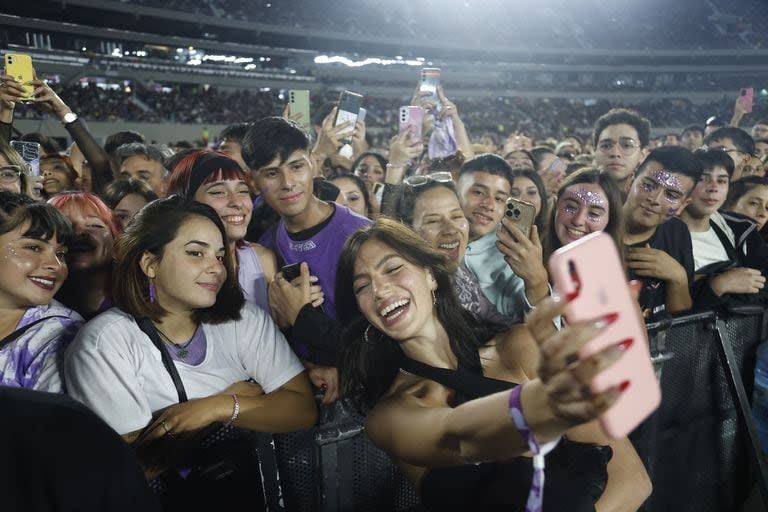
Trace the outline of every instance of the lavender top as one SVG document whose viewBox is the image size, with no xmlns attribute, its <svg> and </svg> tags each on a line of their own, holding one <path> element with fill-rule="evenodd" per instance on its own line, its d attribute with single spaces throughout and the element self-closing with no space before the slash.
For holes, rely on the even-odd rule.
<svg viewBox="0 0 768 512">
<path fill-rule="evenodd" d="M 306 240 L 295 241 L 290 238 L 282 218 L 278 223 L 276 232 L 277 248 L 274 247 L 273 238 L 274 229 L 270 229 L 262 236 L 259 243 L 273 250 L 281 256 L 285 265 L 301 262 L 307 262 L 311 275 L 317 276 L 325 297 L 323 307 L 326 314 L 333 319 L 337 318 L 335 306 L 335 293 L 336 271 L 338 262 L 344 243 L 349 236 L 356 231 L 371 224 L 370 220 L 353 212 L 347 207 L 333 203 L 329 203 L 335 210 L 328 224 L 319 232 Z"/>
<path fill-rule="evenodd" d="M 0 348 L 0 385 L 52 392 L 63 392 L 64 388 L 60 372 L 60 366 L 64 351 L 84 322 L 79 314 L 55 301 L 48 305 L 36 306 L 27 309 L 15 329 L 19 329 L 42 318 L 55 317 L 32 326 L 18 338 Z"/>
<path fill-rule="evenodd" d="M 270 314 L 267 291 L 267 280 L 259 259 L 254 248 L 249 245 L 237 248 L 238 270 L 238 280 L 247 301 L 255 304 Z"/>
</svg>

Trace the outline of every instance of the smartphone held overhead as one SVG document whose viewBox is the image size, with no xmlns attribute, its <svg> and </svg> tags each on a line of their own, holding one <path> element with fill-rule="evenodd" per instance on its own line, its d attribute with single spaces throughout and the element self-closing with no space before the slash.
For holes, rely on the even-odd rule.
<svg viewBox="0 0 768 512">
<path fill-rule="evenodd" d="M 412 137 L 421 139 L 424 114 L 424 109 L 417 106 L 401 106 L 399 109 L 398 121 L 399 133 L 403 133 L 406 131 L 410 131 Z"/>
<path fill-rule="evenodd" d="M 4 55 L 5 70 L 5 74 L 13 78 L 22 85 L 25 91 L 25 95 L 22 101 L 32 101 L 34 92 L 34 86 L 29 83 L 34 79 L 34 74 L 31 57 L 24 54 L 13 54 L 9 53 Z"/>
<path fill-rule="evenodd" d="M 549 260 L 550 275 L 557 292 L 569 301 L 566 317 L 567 323 L 592 322 L 602 318 L 611 318 L 612 322 L 594 339 L 582 347 L 577 356 L 582 361 L 600 353 L 614 346 L 622 352 L 618 360 L 593 377 L 588 387 L 594 395 L 615 388 L 621 392 L 616 402 L 600 416 L 600 423 L 605 433 L 612 438 L 620 438 L 626 436 L 657 408 L 661 400 L 661 391 L 651 362 L 646 329 L 637 309 L 637 305 L 630 293 L 616 245 L 609 234 L 598 232 L 586 236 L 556 251 Z"/>
<path fill-rule="evenodd" d="M 347 142 L 350 140 L 360 113 L 360 110 L 362 106 L 363 96 L 357 93 L 345 90 L 340 94 L 335 122 L 333 126 L 338 126 L 348 122 L 351 123 L 348 129 L 345 129 L 340 135 L 344 136 L 343 140 Z"/>
<path fill-rule="evenodd" d="M 309 129 L 311 128 L 310 106 L 310 90 L 289 90 L 288 96 L 289 98 L 289 114 L 292 118 L 297 117 L 296 122 L 303 126 L 304 128 Z"/>
<path fill-rule="evenodd" d="M 441 69 L 437 68 L 422 68 L 421 73 L 421 78 L 419 86 L 419 91 L 425 93 L 429 93 L 426 97 L 439 106 L 439 99 L 437 89 L 440 83 L 441 75 Z"/>
<path fill-rule="evenodd" d="M 750 87 L 746 88 L 741 88 L 740 95 L 738 100 L 741 106 L 742 110 L 746 113 L 751 113 L 753 109 L 754 95 L 754 88 Z"/>
</svg>

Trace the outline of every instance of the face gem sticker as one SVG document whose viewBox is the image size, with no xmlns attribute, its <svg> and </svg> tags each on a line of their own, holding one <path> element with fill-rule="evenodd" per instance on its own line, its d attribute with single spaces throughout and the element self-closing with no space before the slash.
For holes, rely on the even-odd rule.
<svg viewBox="0 0 768 512">
<path fill-rule="evenodd" d="M 683 188 L 677 176 L 665 170 L 655 170 L 647 173 L 646 176 L 652 179 L 667 189 L 671 189 L 683 195 Z"/>
</svg>

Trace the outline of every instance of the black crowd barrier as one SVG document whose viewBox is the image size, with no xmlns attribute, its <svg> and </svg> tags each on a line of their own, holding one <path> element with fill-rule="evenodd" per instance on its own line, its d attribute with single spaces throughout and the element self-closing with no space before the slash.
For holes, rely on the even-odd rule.
<svg viewBox="0 0 768 512">
<path fill-rule="evenodd" d="M 761 457 L 755 429 L 749 411 L 757 345 L 768 337 L 768 315 L 764 310 L 744 309 L 717 314 L 710 312 L 683 316 L 648 325 L 651 353 L 662 390 L 662 405 L 630 437 L 652 480 L 654 491 L 641 510 L 648 512 L 707 512 L 740 511 L 750 495 L 763 503 L 753 510 L 768 510 L 768 471 Z M 327 511 L 411 511 L 420 510 L 416 492 L 387 456 L 369 441 L 363 430 L 363 420 L 341 401 L 332 408 L 324 408 L 319 426 L 309 430 L 273 436 L 259 434 L 259 448 L 267 503 L 270 509 L 292 512 Z"/>
<path fill-rule="evenodd" d="M 651 353 L 662 390 L 662 404 L 630 437 L 645 464 L 653 484 L 653 492 L 642 509 L 650 512 L 673 511 L 719 512 L 741 510 L 751 492 L 756 488 L 763 497 L 764 511 L 768 502 L 766 471 L 750 412 L 748 399 L 752 394 L 757 345 L 768 335 L 768 315 L 761 309 L 745 309 L 716 314 L 712 312 L 677 317 L 666 322 L 648 325 Z"/>
</svg>

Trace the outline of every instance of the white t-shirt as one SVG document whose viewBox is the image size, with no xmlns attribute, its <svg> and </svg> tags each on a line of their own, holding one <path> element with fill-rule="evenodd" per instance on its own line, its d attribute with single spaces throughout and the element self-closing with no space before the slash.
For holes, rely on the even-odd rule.
<svg viewBox="0 0 768 512">
<path fill-rule="evenodd" d="M 693 252 L 695 272 L 708 264 L 730 260 L 719 238 L 711 226 L 707 231 L 701 232 L 691 232 L 691 237 Z"/>
<path fill-rule="evenodd" d="M 130 315 L 114 307 L 84 325 L 65 354 L 64 375 L 68 393 L 94 411 L 121 435 L 144 428 L 156 413 L 178 402 L 178 393 L 168 372 L 163 365 L 160 353 Z M 202 324 L 206 340 L 206 353 L 203 361 L 195 367 L 175 360 L 176 367 L 189 399 L 203 398 L 221 392 L 232 384 L 252 378 L 269 394 L 305 370 L 282 334 L 266 313 L 255 305 L 246 303 L 241 312 L 241 319 L 216 325 Z"/>
</svg>

